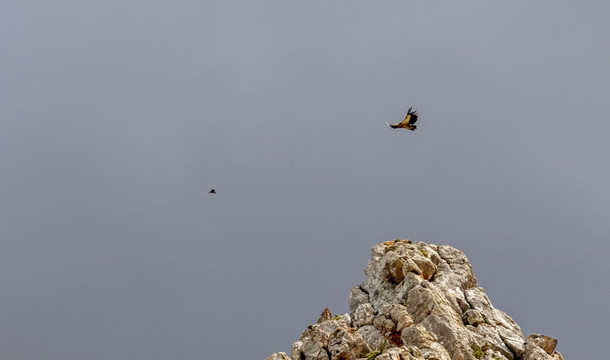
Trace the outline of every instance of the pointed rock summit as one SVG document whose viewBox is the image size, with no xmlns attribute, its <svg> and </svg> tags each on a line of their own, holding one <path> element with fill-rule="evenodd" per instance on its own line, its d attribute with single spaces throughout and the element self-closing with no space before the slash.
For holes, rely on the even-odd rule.
<svg viewBox="0 0 610 360">
<path fill-rule="evenodd" d="M 332 317 L 329 310 L 325 309 L 316 324 L 309 325 L 298 340 L 292 345 L 291 356 L 281 352 L 272 354 L 267 360 L 455 360 L 563 360 L 562 354 L 554 350 L 558 340 L 545 335 L 533 334 L 524 339 L 519 326 L 504 312 L 493 307 L 483 288 L 478 286 L 470 264 L 463 252 L 448 245 L 439 246 L 422 242 L 414 243 L 409 240 L 395 240 L 376 245 L 372 250 L 372 256 L 364 270 L 367 279 L 361 284 L 351 289 L 349 295 L 350 313 Z"/>
</svg>

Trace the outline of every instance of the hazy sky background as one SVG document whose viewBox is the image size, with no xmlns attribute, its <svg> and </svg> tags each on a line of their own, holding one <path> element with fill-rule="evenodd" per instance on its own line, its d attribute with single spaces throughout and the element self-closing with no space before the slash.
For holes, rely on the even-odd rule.
<svg viewBox="0 0 610 360">
<path fill-rule="evenodd" d="M 507 312 L 521 327 L 525 336 L 535 331 L 559 338 L 558 350 L 569 360 L 605 359 L 609 326 L 610 142 L 610 3 L 606 1 L 141 1 L 7 0 L 0 12 L 0 355 L 7 360 L 264 359 L 275 351 L 287 351 L 326 306 L 334 313 L 348 313 L 348 290 L 364 280 L 363 270 L 374 244 L 398 238 L 455 246 L 465 252 L 494 306 Z M 391 130 L 384 123 L 401 121 L 410 105 L 419 111 L 418 131 Z"/>
</svg>

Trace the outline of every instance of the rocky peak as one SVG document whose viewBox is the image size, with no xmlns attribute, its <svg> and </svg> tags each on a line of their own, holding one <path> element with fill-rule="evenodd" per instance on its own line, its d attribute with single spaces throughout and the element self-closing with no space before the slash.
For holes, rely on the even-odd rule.
<svg viewBox="0 0 610 360">
<path fill-rule="evenodd" d="M 309 326 L 292 346 L 291 356 L 293 360 L 351 360 L 362 359 L 373 360 L 563 360 L 562 355 L 554 350 L 558 341 L 545 335 L 533 334 L 525 339 L 519 326 L 504 312 L 493 307 L 483 288 L 478 286 L 469 261 L 461 251 L 446 245 L 440 246 L 407 240 L 395 240 L 376 245 L 372 250 L 372 256 L 364 270 L 366 278 L 363 283 L 351 289 L 349 295 L 350 313 L 333 317 L 328 309 L 324 309 L 317 323 Z M 279 352 L 270 356 L 267 360 L 290 360 L 287 354 Z"/>
</svg>

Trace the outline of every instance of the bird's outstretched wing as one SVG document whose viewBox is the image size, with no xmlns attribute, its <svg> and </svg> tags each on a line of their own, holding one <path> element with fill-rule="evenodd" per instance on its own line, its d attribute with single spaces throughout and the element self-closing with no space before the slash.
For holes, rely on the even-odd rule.
<svg viewBox="0 0 610 360">
<path fill-rule="evenodd" d="M 401 122 L 394 124 L 390 124 L 386 122 L 386 124 L 392 128 L 396 129 L 397 128 L 405 128 L 409 130 L 414 131 L 417 127 L 413 124 L 417 121 L 418 117 L 417 111 L 412 111 L 412 107 L 410 107 L 405 117 Z"/>
<path fill-rule="evenodd" d="M 416 109 L 415 111 L 411 111 L 412 108 L 409 108 L 407 115 L 406 114 L 405 120 L 408 120 L 408 123 L 412 125 L 415 124 L 418 118 L 418 115 Z"/>
</svg>

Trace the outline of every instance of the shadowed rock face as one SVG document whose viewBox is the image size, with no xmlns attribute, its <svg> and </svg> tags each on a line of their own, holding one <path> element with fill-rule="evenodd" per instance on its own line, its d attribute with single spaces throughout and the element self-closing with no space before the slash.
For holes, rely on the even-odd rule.
<svg viewBox="0 0 610 360">
<path fill-rule="evenodd" d="M 376 245 L 372 250 L 372 256 L 364 270 L 366 278 L 362 284 L 351 289 L 349 295 L 350 313 L 334 317 L 325 309 L 317 324 L 311 325 L 305 330 L 299 340 L 293 344 L 291 354 L 292 360 L 347 360 L 364 359 L 391 360 L 553 360 L 564 360 L 559 352 L 554 351 L 557 340 L 547 336 L 534 334 L 525 339 L 519 327 L 507 314 L 493 307 L 483 288 L 478 286 L 469 261 L 462 252 L 450 246 L 440 246 L 403 240 L 397 240 Z M 275 353 L 266 360 L 291 359 L 284 353 Z"/>
</svg>

